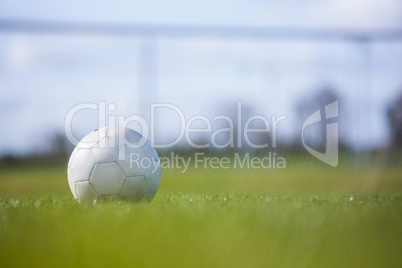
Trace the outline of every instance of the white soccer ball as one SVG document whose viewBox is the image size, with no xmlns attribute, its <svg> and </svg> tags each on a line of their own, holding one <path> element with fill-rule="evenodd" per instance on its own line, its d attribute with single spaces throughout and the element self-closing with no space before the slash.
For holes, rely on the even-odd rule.
<svg viewBox="0 0 402 268">
<path fill-rule="evenodd" d="M 75 198 L 80 202 L 95 202 L 102 199 L 132 199 L 137 200 L 144 199 L 151 201 L 155 195 L 159 186 L 161 177 L 161 170 L 159 158 L 155 150 L 151 145 L 148 140 L 139 133 L 129 128 L 112 126 L 99 129 L 92 132 L 82 139 L 77 145 L 70 157 L 67 171 L 69 186 Z"/>
</svg>

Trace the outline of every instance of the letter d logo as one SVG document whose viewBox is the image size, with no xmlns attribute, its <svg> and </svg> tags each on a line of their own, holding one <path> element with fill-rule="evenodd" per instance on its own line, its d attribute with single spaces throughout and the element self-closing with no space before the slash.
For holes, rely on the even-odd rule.
<svg viewBox="0 0 402 268">
<path fill-rule="evenodd" d="M 303 124 L 302 129 L 302 139 L 303 145 L 309 153 L 318 159 L 334 167 L 338 166 L 338 123 L 326 123 L 326 149 L 325 153 L 321 153 L 313 149 L 307 145 L 304 140 L 304 132 L 305 128 L 313 124 L 321 121 L 321 115 L 319 109 L 307 118 Z M 325 106 L 325 119 L 328 119 L 338 117 L 338 101 L 337 101 Z"/>
</svg>

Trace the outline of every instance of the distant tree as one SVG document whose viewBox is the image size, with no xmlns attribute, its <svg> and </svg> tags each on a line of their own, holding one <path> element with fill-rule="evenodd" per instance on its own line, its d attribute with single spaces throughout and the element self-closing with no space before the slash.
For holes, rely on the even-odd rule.
<svg viewBox="0 0 402 268">
<path fill-rule="evenodd" d="M 225 102 L 220 104 L 216 110 L 219 115 L 223 115 L 228 116 L 231 120 L 233 124 L 233 147 L 229 146 L 225 148 L 220 149 L 221 151 L 225 150 L 244 151 L 255 151 L 254 146 L 250 146 L 246 141 L 244 134 L 244 129 L 246 121 L 256 115 L 260 115 L 265 116 L 264 114 L 260 114 L 255 112 L 254 106 L 249 103 L 245 102 L 241 102 L 241 111 L 239 111 L 238 102 Z M 271 141 L 271 134 L 268 132 L 251 132 L 247 134 L 249 141 L 254 145 L 261 145 L 268 144 L 269 147 L 272 146 Z M 266 127 L 264 123 L 260 120 L 256 119 L 251 122 L 248 127 L 250 129 L 265 129 Z M 228 133 L 221 133 L 217 138 L 219 144 L 224 144 L 229 141 L 229 137 Z M 227 123 L 223 120 L 219 120 L 214 124 L 216 129 L 225 128 L 229 127 Z"/>
<path fill-rule="evenodd" d="M 41 144 L 40 149 L 29 153 L 24 155 L 12 154 L 0 155 L 0 168 L 10 168 L 26 166 L 42 166 L 57 165 L 61 164 L 65 165 L 68 158 L 74 148 L 74 147 L 67 139 L 63 132 L 57 131 L 48 136 L 46 144 Z"/>
<path fill-rule="evenodd" d="M 301 129 L 303 123 L 310 115 L 318 110 L 322 110 L 321 111 L 322 118 L 326 118 L 323 115 L 323 110 L 325 106 L 339 100 L 340 96 L 336 93 L 334 89 L 328 86 L 322 88 L 314 93 L 301 99 L 296 106 L 296 111 L 298 115 Z M 307 142 L 313 144 L 320 149 L 324 150 L 326 143 L 326 120 L 322 120 L 313 125 L 313 132 L 307 132 L 306 138 Z M 301 142 L 301 138 L 299 141 Z"/>
<path fill-rule="evenodd" d="M 71 144 L 67 139 L 64 133 L 62 132 L 55 132 L 49 137 L 48 149 L 46 153 L 48 156 L 56 158 L 64 158 L 68 156 L 72 151 L 74 147 Z"/>
<path fill-rule="evenodd" d="M 401 149 L 402 145 L 402 93 L 401 93 L 396 97 L 394 103 L 393 101 L 387 110 L 387 117 L 390 128 L 390 148 L 396 149 Z"/>
</svg>

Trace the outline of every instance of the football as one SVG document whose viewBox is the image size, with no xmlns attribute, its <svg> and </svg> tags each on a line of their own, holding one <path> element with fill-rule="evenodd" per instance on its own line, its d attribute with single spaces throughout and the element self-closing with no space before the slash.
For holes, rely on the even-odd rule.
<svg viewBox="0 0 402 268">
<path fill-rule="evenodd" d="M 154 197 L 159 187 L 161 176 L 161 170 L 159 158 L 155 150 L 147 139 L 139 133 L 127 127 L 122 127 L 108 126 L 110 127 L 101 128 L 90 133 L 79 142 L 71 154 L 68 164 L 67 173 L 69 186 L 74 197 L 80 202 L 90 202 L 95 203 L 100 200 L 105 199 L 121 199 L 140 200 L 144 199 L 150 202 Z"/>
</svg>

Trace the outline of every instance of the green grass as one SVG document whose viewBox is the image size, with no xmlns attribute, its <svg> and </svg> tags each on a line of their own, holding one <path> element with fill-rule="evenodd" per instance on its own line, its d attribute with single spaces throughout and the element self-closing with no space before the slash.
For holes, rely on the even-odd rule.
<svg viewBox="0 0 402 268">
<path fill-rule="evenodd" d="M 344 167 L 334 169 L 319 165 L 296 165 L 284 171 L 274 170 L 229 170 L 193 169 L 184 174 L 174 170 L 164 170 L 160 189 L 152 203 L 135 203 L 115 201 L 90 205 L 77 203 L 70 194 L 64 167 L 0 170 L 0 263 L 2 267 L 211 267 L 400 267 L 402 263 L 402 194 L 401 169 L 373 170 L 360 170 Z"/>
</svg>

